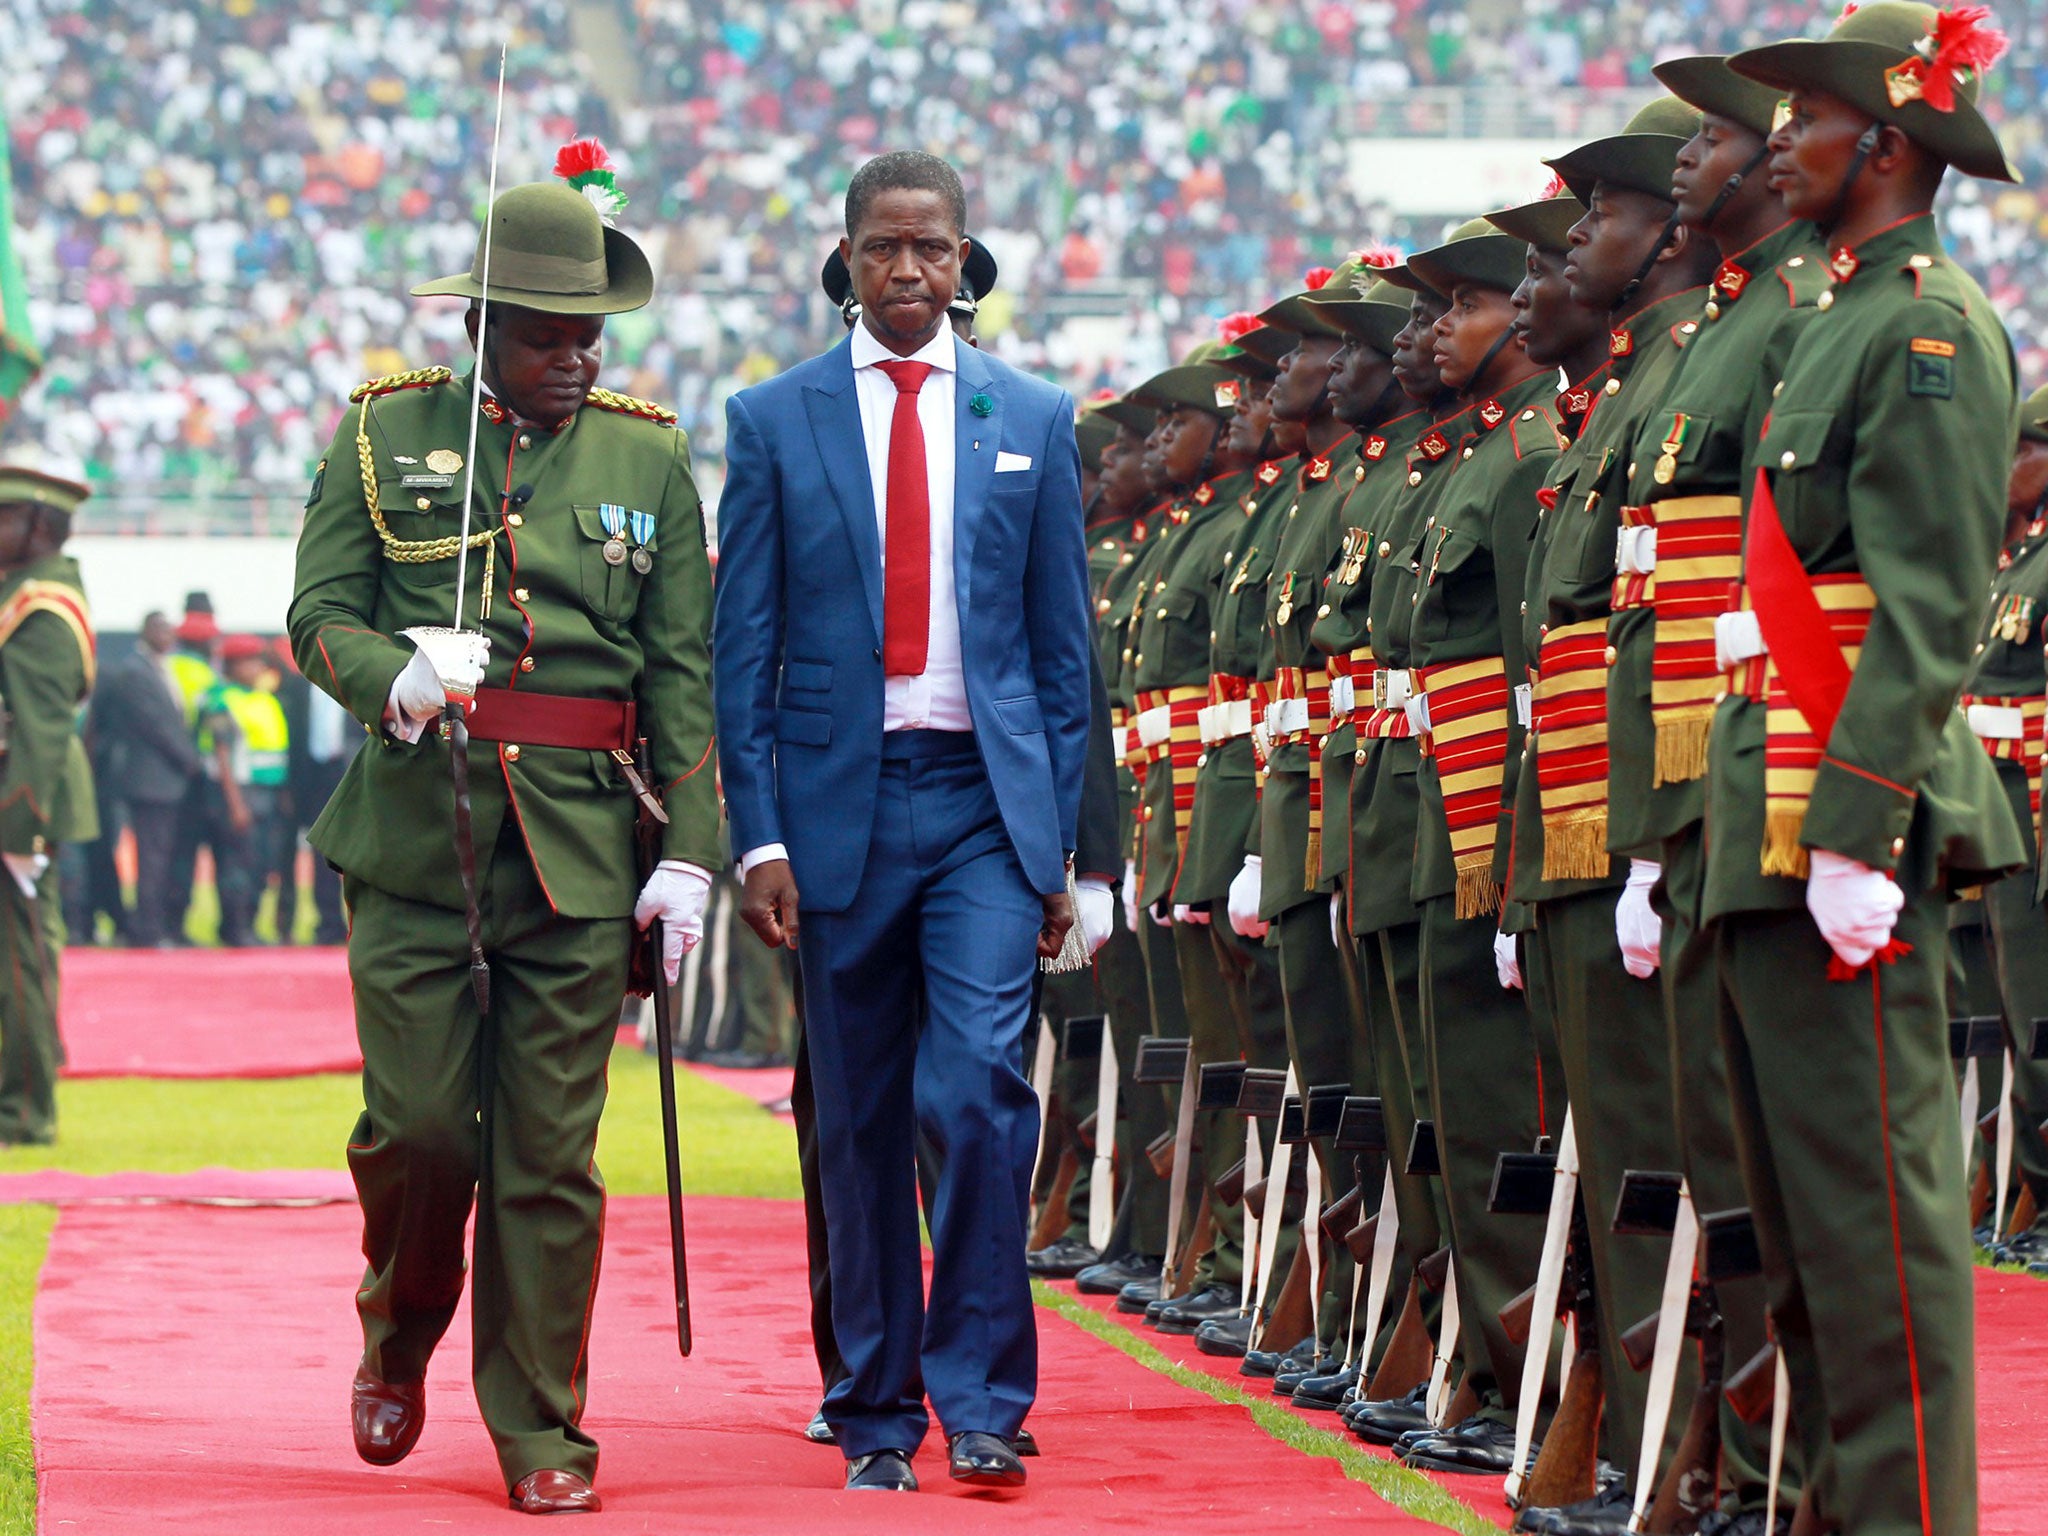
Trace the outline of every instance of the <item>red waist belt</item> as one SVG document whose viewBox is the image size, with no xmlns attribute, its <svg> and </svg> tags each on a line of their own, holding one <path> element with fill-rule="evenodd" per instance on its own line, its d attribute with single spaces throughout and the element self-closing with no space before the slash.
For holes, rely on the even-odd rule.
<svg viewBox="0 0 2048 1536">
<path fill-rule="evenodd" d="M 480 741 L 595 751 L 632 750 L 635 744 L 637 709 L 633 702 L 606 701 L 512 690 L 480 688 L 465 722 L 470 738 Z"/>
</svg>

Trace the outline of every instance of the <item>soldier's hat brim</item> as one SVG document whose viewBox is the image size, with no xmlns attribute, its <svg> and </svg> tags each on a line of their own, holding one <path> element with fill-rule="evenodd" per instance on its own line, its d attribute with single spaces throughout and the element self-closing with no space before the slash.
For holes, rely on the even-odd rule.
<svg viewBox="0 0 2048 1536">
<path fill-rule="evenodd" d="M 1562 178 L 1571 194 L 1582 203 L 1590 204 L 1595 186 L 1601 184 L 1630 190 L 1670 202 L 1677 155 L 1689 139 L 1671 135 L 1625 133 L 1589 143 L 1547 163 Z"/>
<path fill-rule="evenodd" d="M 2048 444 L 2048 385 L 2044 385 L 2022 402 L 2019 411 L 2019 436 L 2021 440 Z"/>
<path fill-rule="evenodd" d="M 1353 293 L 1344 297 L 1318 295 L 1314 301 L 1319 315 L 1351 341 L 1361 342 L 1391 356 L 1394 339 L 1407 325 L 1412 313 L 1407 291 L 1385 280 L 1384 269 L 1375 269 L 1374 280 L 1363 294 Z"/>
<path fill-rule="evenodd" d="M 1157 412 L 1155 408 L 1128 395 L 1102 403 L 1095 411 L 1095 416 L 1105 419 L 1142 437 L 1148 435 L 1156 424 Z"/>
<path fill-rule="evenodd" d="M 1768 137 L 1774 129 L 1776 112 L 1783 95 L 1779 90 L 1730 69 L 1727 55 L 1703 55 L 1668 60 L 1653 67 L 1652 74 L 1675 96 L 1693 108 L 1735 122 L 1761 136 Z"/>
<path fill-rule="evenodd" d="M 1325 290 L 1307 290 L 1281 299 L 1258 315 L 1268 331 L 1277 331 L 1286 338 L 1287 350 L 1292 350 L 1303 337 L 1336 337 L 1342 335 L 1321 313 L 1321 306 L 1314 301 L 1314 294 Z"/>
<path fill-rule="evenodd" d="M 1100 406 L 1083 408 L 1076 418 L 1076 436 L 1080 459 L 1084 468 L 1091 471 L 1099 471 L 1102 452 L 1117 436 L 1118 422 L 1104 414 Z"/>
<path fill-rule="evenodd" d="M 962 291 L 971 293 L 971 300 L 977 304 L 988 296 L 997 286 L 999 271 L 995 258 L 981 242 L 970 235 L 966 237 L 970 247 L 968 256 L 962 266 Z"/>
<path fill-rule="evenodd" d="M 1487 221 L 1507 235 L 1543 250 L 1560 252 L 1568 250 L 1568 232 L 1587 212 L 1585 204 L 1568 192 L 1489 214 Z"/>
<path fill-rule="evenodd" d="M 525 184 L 502 192 L 489 214 L 489 288 L 484 287 L 485 237 L 481 233 L 472 269 L 413 287 L 413 296 L 453 296 L 562 315 L 607 315 L 645 307 L 653 295 L 653 272 L 645 253 L 627 234 L 604 224 L 590 200 L 562 181 Z"/>
<path fill-rule="evenodd" d="M 1510 293 L 1520 284 L 1526 272 L 1526 241 L 1503 233 L 1491 232 L 1453 240 L 1428 251 L 1418 252 L 1408 258 L 1407 266 L 1435 293 L 1447 299 L 1459 285 L 1474 285 Z"/>
<path fill-rule="evenodd" d="M 28 465 L 16 463 L 0 463 L 0 504 L 31 504 L 49 507 L 68 516 L 75 513 L 79 505 L 91 495 L 91 488 L 84 482 Z"/>
<path fill-rule="evenodd" d="M 1146 381 L 1130 392 L 1131 397 L 1158 410 L 1189 409 L 1224 419 L 1233 414 L 1245 381 L 1240 376 L 1209 361 L 1170 368 Z"/>
<path fill-rule="evenodd" d="M 829 252 L 820 272 L 820 285 L 827 298 L 837 307 L 844 308 L 852 292 L 851 274 L 836 245 Z"/>
<path fill-rule="evenodd" d="M 1241 345 L 1231 345 L 1218 353 L 1210 360 L 1214 365 L 1255 383 L 1267 383 L 1278 377 L 1278 362 Z M 1293 338 L 1288 338 L 1290 350 Z"/>
</svg>

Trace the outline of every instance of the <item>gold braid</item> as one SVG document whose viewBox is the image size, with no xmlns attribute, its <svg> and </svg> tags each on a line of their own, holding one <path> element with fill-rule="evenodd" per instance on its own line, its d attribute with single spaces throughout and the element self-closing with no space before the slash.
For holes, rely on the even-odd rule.
<svg viewBox="0 0 2048 1536">
<path fill-rule="evenodd" d="M 385 557 L 397 563 L 423 564 L 454 557 L 465 543 L 459 535 L 430 540 L 402 541 L 391 532 L 380 505 L 375 463 L 368 430 L 370 403 L 368 397 L 361 401 L 356 441 L 363 491 L 369 517 L 381 541 Z M 470 549 L 484 549 L 483 587 L 478 619 L 489 618 L 495 565 L 495 541 L 499 529 L 492 528 L 471 534 L 467 542 Z"/>
</svg>

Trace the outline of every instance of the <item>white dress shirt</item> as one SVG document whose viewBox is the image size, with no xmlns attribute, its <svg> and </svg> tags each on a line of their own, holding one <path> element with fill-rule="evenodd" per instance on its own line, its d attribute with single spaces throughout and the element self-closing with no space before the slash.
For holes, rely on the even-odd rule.
<svg viewBox="0 0 2048 1536">
<path fill-rule="evenodd" d="M 964 682 L 958 605 L 954 579 L 954 512 L 957 354 L 951 326 L 943 324 L 932 340 L 905 360 L 928 364 L 931 369 L 918 395 L 919 420 L 925 443 L 928 499 L 931 511 L 928 651 L 923 674 L 885 676 L 883 730 L 924 729 L 969 733 L 973 728 Z M 888 463 L 892 425 L 899 392 L 894 381 L 878 364 L 898 359 L 861 323 L 851 333 L 851 357 L 886 585 Z M 757 865 L 788 857 L 784 845 L 772 844 L 748 851 L 740 860 L 742 875 Z"/>
</svg>

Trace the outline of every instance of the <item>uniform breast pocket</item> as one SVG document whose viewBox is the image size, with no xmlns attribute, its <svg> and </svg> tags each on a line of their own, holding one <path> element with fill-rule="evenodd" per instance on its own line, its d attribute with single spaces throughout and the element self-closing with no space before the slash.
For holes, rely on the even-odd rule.
<svg viewBox="0 0 2048 1536">
<path fill-rule="evenodd" d="M 1556 570 L 1565 573 L 1570 581 L 1577 584 L 1609 582 L 1615 574 L 1621 501 L 1619 484 L 1610 488 L 1603 479 L 1601 487 L 1590 492 L 1572 491 L 1549 516 L 1558 520 L 1552 536 Z"/>
<path fill-rule="evenodd" d="M 591 612 L 609 621 L 622 624 L 633 616 L 646 570 L 651 570 L 655 545 L 652 533 L 634 527 L 635 514 L 627 508 L 592 504 L 573 506 L 579 545 L 579 562 L 584 602 Z"/>
<path fill-rule="evenodd" d="M 386 565 L 395 583 L 417 591 L 453 590 L 456 554 L 461 533 L 461 476 L 453 476 L 451 485 L 408 483 L 398 476 L 378 483 L 378 507 L 394 544 L 386 546 Z M 472 586 L 479 579 L 474 570 L 471 575 Z"/>
<path fill-rule="evenodd" d="M 1430 590 L 1417 607 L 1416 630 L 1418 642 L 1437 643 L 1496 630 L 1499 619 L 1490 547 L 1475 535 L 1462 529 L 1446 529 L 1428 555 L 1423 576 Z"/>
<path fill-rule="evenodd" d="M 1794 549 L 1804 558 L 1820 554 L 1845 531 L 1848 520 L 1845 473 L 1847 456 L 1830 449 L 1838 418 L 1835 411 L 1805 410 L 1775 413 L 1757 453 L 1757 462 L 1769 472 L 1774 500 L 1782 527 Z"/>
</svg>

